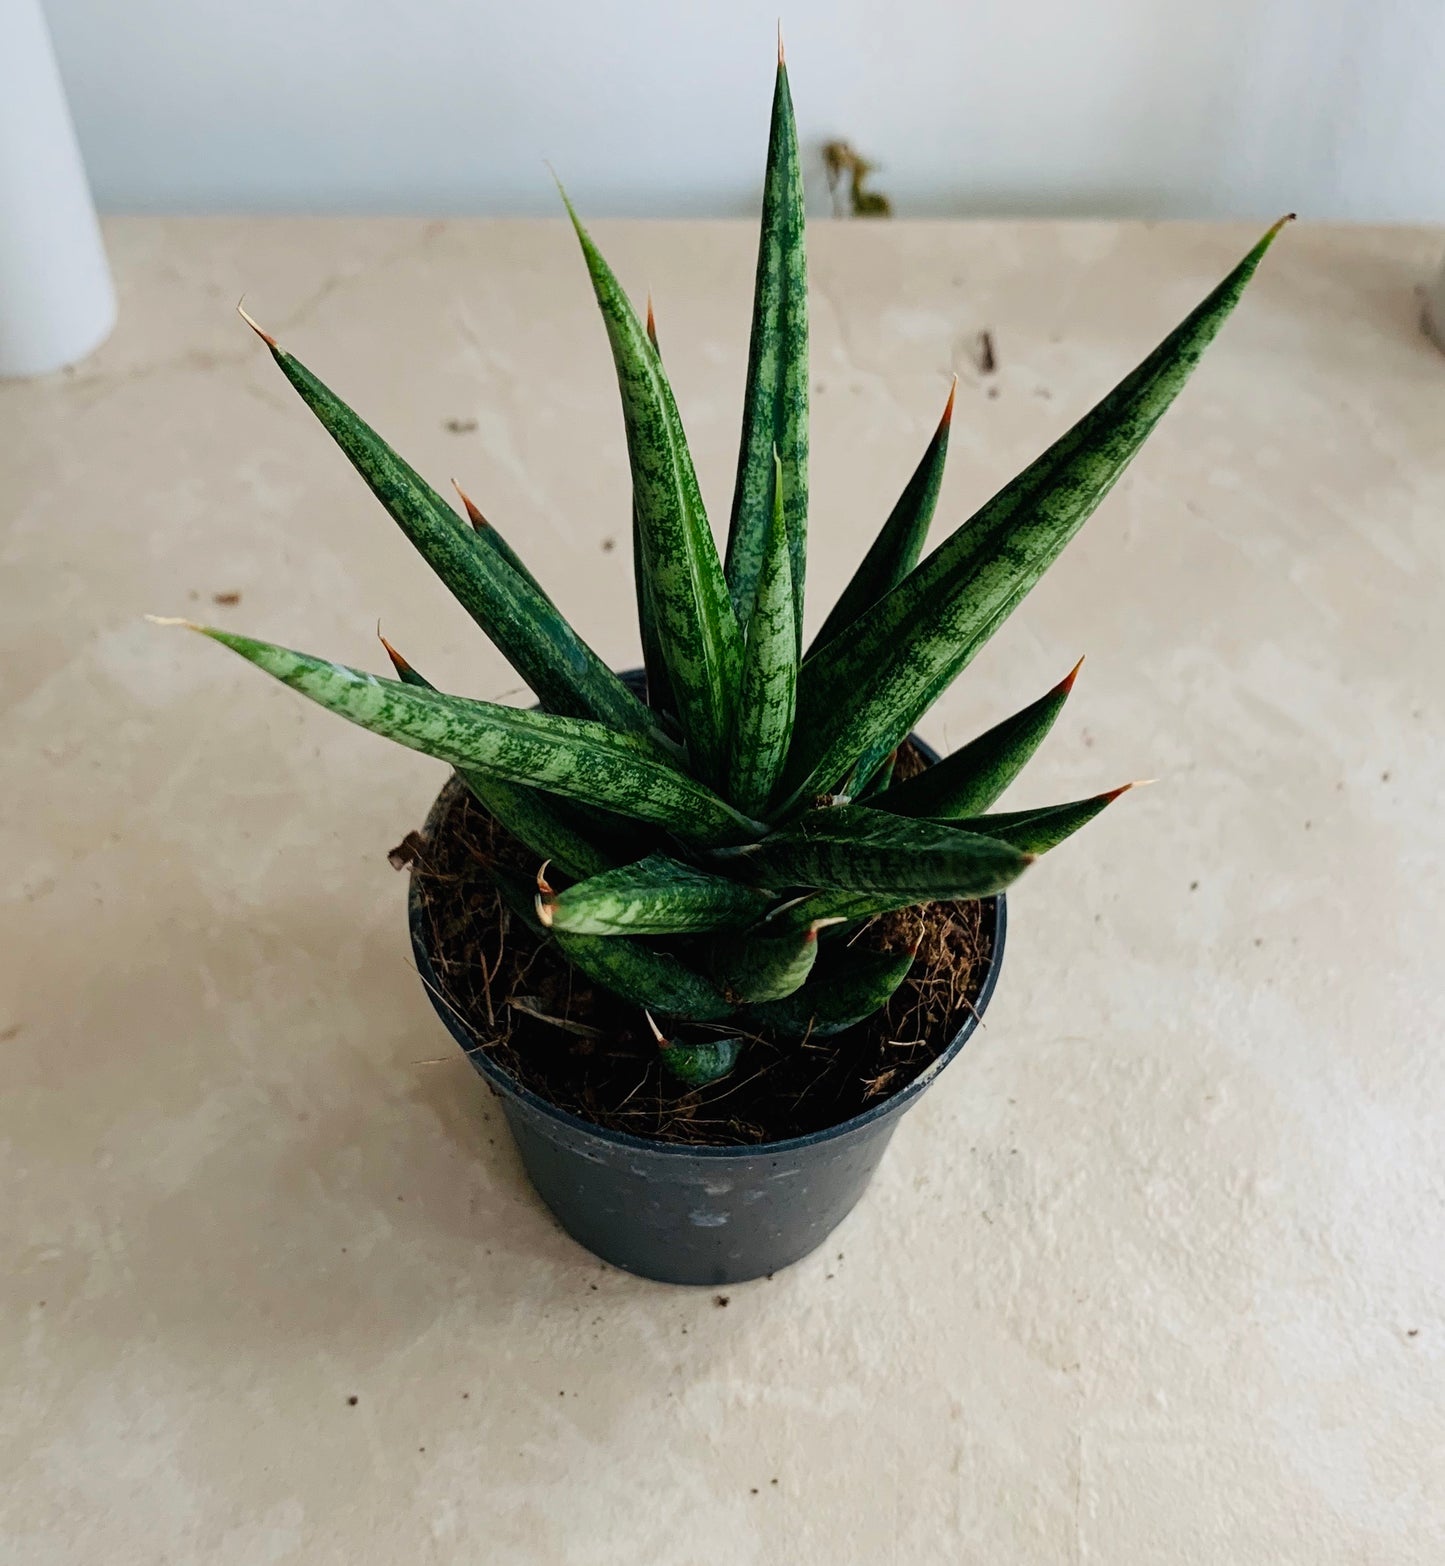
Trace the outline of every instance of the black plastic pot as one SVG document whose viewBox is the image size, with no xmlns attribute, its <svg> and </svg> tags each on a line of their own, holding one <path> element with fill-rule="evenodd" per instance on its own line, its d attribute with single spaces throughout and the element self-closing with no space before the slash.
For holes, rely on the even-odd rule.
<svg viewBox="0 0 1445 1566">
<path fill-rule="evenodd" d="M 569 1233 L 597 1256 L 619 1267 L 657 1281 L 695 1285 L 732 1284 L 776 1272 L 805 1256 L 821 1244 L 861 1198 L 902 1116 L 961 1051 L 991 999 L 1002 961 L 1006 927 L 1006 902 L 1002 895 L 984 902 L 985 927 L 991 935 L 991 953 L 973 1012 L 935 1063 L 878 1106 L 819 1133 L 764 1144 L 711 1148 L 663 1143 L 604 1129 L 555 1107 L 501 1070 L 452 1010 L 441 1000 L 419 894 L 413 879 L 409 907 L 412 944 L 419 973 L 440 1019 L 498 1096 L 528 1175 L 539 1195 Z M 441 796 L 424 829 L 429 837 L 440 817 Z M 931 763 L 937 754 L 914 738 Z"/>
</svg>

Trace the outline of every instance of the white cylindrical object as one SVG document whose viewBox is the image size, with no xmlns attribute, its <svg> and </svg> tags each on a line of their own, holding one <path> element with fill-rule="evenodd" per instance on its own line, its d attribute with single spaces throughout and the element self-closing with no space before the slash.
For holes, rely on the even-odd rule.
<svg viewBox="0 0 1445 1566">
<path fill-rule="evenodd" d="M 105 340 L 114 325 L 116 306 L 112 281 L 72 122 L 39 0 L 4 0 L 0 5 L 0 377 L 39 375 L 83 358 Z"/>
<path fill-rule="evenodd" d="M 1423 318 L 1425 329 L 1441 349 L 1445 351 L 1445 263 L 1442 263 L 1441 269 L 1434 282 L 1425 288 Z"/>
</svg>

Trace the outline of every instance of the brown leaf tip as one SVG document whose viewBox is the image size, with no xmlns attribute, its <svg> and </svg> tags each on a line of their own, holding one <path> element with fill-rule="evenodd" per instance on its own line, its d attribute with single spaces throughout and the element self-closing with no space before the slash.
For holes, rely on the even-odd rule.
<svg viewBox="0 0 1445 1566">
<path fill-rule="evenodd" d="M 953 377 L 951 388 L 939 424 L 939 434 L 950 428 L 955 404 L 958 381 L 958 377 L 956 373 Z"/>
<path fill-rule="evenodd" d="M 1084 662 L 1084 658 L 1082 655 L 1072 669 L 1055 688 L 1055 694 L 1067 696 L 1071 691 Z"/>
<path fill-rule="evenodd" d="M 476 530 L 480 531 L 491 525 L 475 504 L 461 487 L 454 477 L 451 482 L 463 504 L 470 522 Z"/>
<path fill-rule="evenodd" d="M 781 24 L 781 19 L 779 19 L 777 25 L 777 52 L 778 66 L 785 69 L 786 64 L 784 44 L 782 29 Z"/>
<path fill-rule="evenodd" d="M 645 327 L 647 336 L 655 350 L 659 347 L 652 295 L 649 289 L 646 304 L 646 322 Z"/>
<path fill-rule="evenodd" d="M 381 633 L 378 626 L 378 637 L 399 677 L 403 677 L 414 672 L 408 662 Z"/>
<path fill-rule="evenodd" d="M 244 295 L 236 306 L 237 312 L 243 320 L 273 353 L 280 351 L 276 339 L 260 327 L 244 308 Z"/>
</svg>

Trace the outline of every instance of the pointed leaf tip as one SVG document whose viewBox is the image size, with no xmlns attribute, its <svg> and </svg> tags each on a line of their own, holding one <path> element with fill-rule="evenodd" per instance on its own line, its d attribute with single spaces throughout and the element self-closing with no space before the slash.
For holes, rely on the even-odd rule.
<svg viewBox="0 0 1445 1566">
<path fill-rule="evenodd" d="M 405 679 L 407 675 L 413 673 L 412 667 L 409 663 L 382 634 L 378 625 L 377 635 L 399 677 Z"/>
<path fill-rule="evenodd" d="M 1074 666 L 1055 689 L 1056 694 L 1067 695 L 1071 692 L 1085 659 L 1082 655 Z"/>
<path fill-rule="evenodd" d="M 658 349 L 658 341 L 652 294 L 649 288 L 646 304 L 646 318 L 645 327 L 647 336 L 654 349 Z"/>
<path fill-rule="evenodd" d="M 553 905 L 555 898 L 554 890 L 544 876 L 552 860 L 548 859 L 543 861 L 536 874 L 536 894 L 534 900 L 534 910 L 539 923 L 545 928 L 551 928 L 554 922 Z"/>
<path fill-rule="evenodd" d="M 958 380 L 958 374 L 954 374 L 949 394 L 940 420 L 939 427 L 940 432 L 950 428 L 954 410 Z"/>
<path fill-rule="evenodd" d="M 243 320 L 274 354 L 280 351 L 276 338 L 261 328 L 245 309 L 243 296 L 236 306 L 237 312 Z"/>
<path fill-rule="evenodd" d="M 154 625 L 169 627 L 181 627 L 204 632 L 205 628 L 195 622 L 183 617 L 161 616 L 146 613 L 145 620 Z"/>
<path fill-rule="evenodd" d="M 783 69 L 786 65 L 784 43 L 781 21 L 780 17 L 777 24 L 777 52 L 778 66 Z"/>
<path fill-rule="evenodd" d="M 469 520 L 476 530 L 481 531 L 490 525 L 480 510 L 461 487 L 456 479 L 452 477 L 451 482 L 465 508 Z"/>
</svg>

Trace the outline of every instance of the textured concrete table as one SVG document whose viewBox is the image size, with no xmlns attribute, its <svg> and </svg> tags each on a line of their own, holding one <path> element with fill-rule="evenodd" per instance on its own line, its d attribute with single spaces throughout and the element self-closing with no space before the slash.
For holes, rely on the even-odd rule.
<svg viewBox="0 0 1445 1566">
<path fill-rule="evenodd" d="M 231 312 L 238 295 L 438 483 L 455 473 L 523 549 L 604 656 L 633 661 L 623 444 L 605 343 L 572 242 L 560 225 L 131 221 L 109 227 L 123 310 L 113 342 L 70 376 L 0 389 L 3 639 L 3 1281 L 0 1556 L 16 1563 L 766 1563 L 913 1562 L 1424 1566 L 1445 1559 L 1445 1248 L 1441 1119 L 1445 1018 L 1445 359 L 1419 334 L 1414 286 L 1439 258 L 1438 234 L 1290 231 L 1178 407 L 1086 532 L 930 720 L 949 744 L 1031 698 L 1089 653 L 1072 705 L 1016 797 L 1024 803 L 1159 775 L 1024 879 L 990 1025 L 903 1126 L 873 1192 L 822 1255 L 721 1300 L 621 1276 L 576 1249 L 530 1196 L 488 1094 L 439 1029 L 407 961 L 402 884 L 383 854 L 422 814 L 443 770 L 326 717 L 213 646 L 145 626 L 142 612 L 192 614 L 375 667 L 374 624 L 453 689 L 520 699 L 514 678 L 419 564 Z M 962 517 L 1110 385 L 1244 250 L 1253 230 L 1135 225 L 897 225 L 814 232 L 814 621 L 892 501 L 960 371 L 960 405 L 939 525 Z M 735 450 L 753 241 L 745 226 L 598 225 L 625 282 L 654 289 L 665 348 L 715 513 L 723 511 Z M 981 376 L 973 349 L 989 328 L 999 368 Z"/>
</svg>

